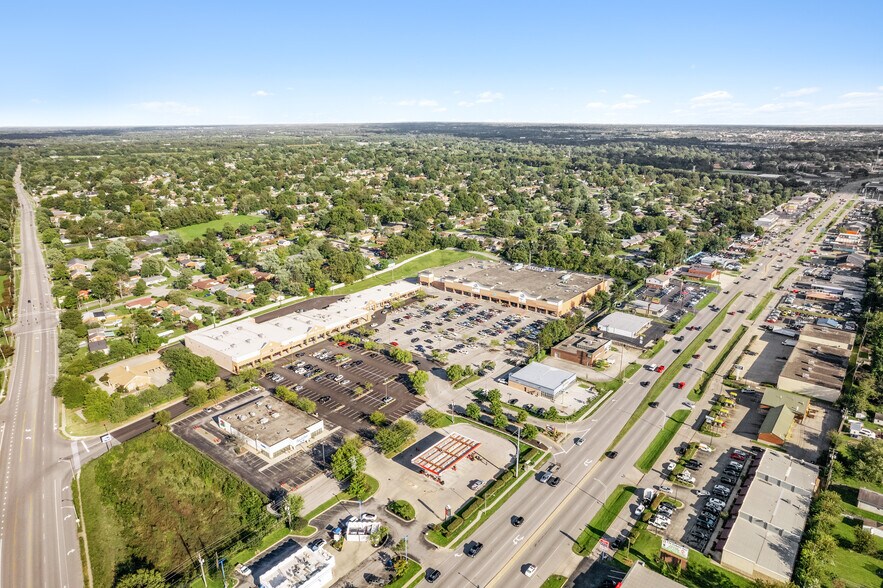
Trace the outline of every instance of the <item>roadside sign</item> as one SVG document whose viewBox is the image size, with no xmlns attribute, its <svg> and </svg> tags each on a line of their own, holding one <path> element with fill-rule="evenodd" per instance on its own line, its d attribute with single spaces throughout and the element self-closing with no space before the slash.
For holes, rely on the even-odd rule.
<svg viewBox="0 0 883 588">
<path fill-rule="evenodd" d="M 610 545 L 609 540 L 602 538 L 599 541 L 599 542 L 604 548 L 609 549 L 610 547 Z"/>
<path fill-rule="evenodd" d="M 100 437 L 100 441 L 103 443 L 107 443 L 111 441 L 112 439 L 111 435 L 109 434 L 105 434 Z"/>
</svg>

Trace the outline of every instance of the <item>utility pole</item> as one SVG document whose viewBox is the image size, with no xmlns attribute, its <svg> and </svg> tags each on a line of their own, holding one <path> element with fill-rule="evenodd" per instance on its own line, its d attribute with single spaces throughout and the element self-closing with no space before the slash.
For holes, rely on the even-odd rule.
<svg viewBox="0 0 883 588">
<path fill-rule="evenodd" d="M 519 476 L 520 460 L 520 439 L 522 427 L 518 427 L 517 438 L 516 461 L 516 480 Z"/>
<path fill-rule="evenodd" d="M 226 560 L 224 558 L 220 558 L 219 562 L 222 573 L 223 584 L 224 588 L 226 588 L 226 579 L 225 568 L 224 564 Z"/>
<path fill-rule="evenodd" d="M 205 561 L 200 552 L 197 555 L 198 562 L 200 566 L 200 570 L 203 582 L 205 587 L 207 588 L 207 581 L 204 569 L 204 561 Z"/>
</svg>

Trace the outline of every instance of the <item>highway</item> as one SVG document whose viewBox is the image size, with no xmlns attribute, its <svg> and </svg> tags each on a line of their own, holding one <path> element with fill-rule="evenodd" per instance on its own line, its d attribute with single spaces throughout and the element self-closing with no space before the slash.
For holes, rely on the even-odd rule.
<svg viewBox="0 0 883 588">
<path fill-rule="evenodd" d="M 78 465 L 75 444 L 60 437 L 57 420 L 58 403 L 51 395 L 51 387 L 58 372 L 57 327 L 58 320 L 50 292 L 50 283 L 40 250 L 35 222 L 34 205 L 21 183 L 19 167 L 13 179 L 20 205 L 20 275 L 17 322 L 14 328 L 16 348 L 7 397 L 0 407 L 0 553 L 0 588 L 56 587 L 73 588 L 84 586 L 77 534 L 77 518 L 73 505 L 70 485 L 72 472 Z"/>
<path fill-rule="evenodd" d="M 719 331 L 710 336 L 719 351 L 711 351 L 706 344 L 700 348 L 703 361 L 693 361 L 693 367 L 682 369 L 674 380 L 687 382 L 683 391 L 670 387 L 662 392 L 657 409 L 648 409 L 616 447 L 619 456 L 610 460 L 603 454 L 648 393 L 639 383 L 646 380 L 655 381 L 659 375 L 641 368 L 590 419 L 569 425 L 571 437 L 564 442 L 564 449 L 552 458 L 560 465 L 561 484 L 555 488 L 531 479 L 501 508 L 470 536 L 469 540 L 483 543 L 485 548 L 474 558 L 465 557 L 462 548 L 437 550 L 422 562 L 424 568 L 433 567 L 443 572 L 436 584 L 444 586 L 507 587 L 514 586 L 537 587 L 551 574 L 570 576 L 583 559 L 572 552 L 573 542 L 618 484 L 637 485 L 644 475 L 633 466 L 672 412 L 684 407 L 688 392 L 698 383 L 705 363 L 722 351 L 732 335 L 721 331 L 729 327 L 734 333 L 739 325 L 749 323 L 746 317 L 789 267 L 799 265 L 797 258 L 805 248 L 802 244 L 810 219 L 806 219 L 788 235 L 778 237 L 762 251 L 756 261 L 743 268 L 743 275 L 749 276 L 716 297 L 711 304 L 722 308 L 735 298 L 729 311 L 746 311 L 725 316 Z M 669 366 L 676 357 L 675 348 L 686 348 L 701 331 L 683 330 L 684 341 L 670 340 L 650 362 Z M 690 324 L 705 327 L 717 313 L 707 307 L 699 312 Z M 782 269 L 776 270 L 772 267 L 779 255 L 769 258 L 762 256 L 777 246 L 784 246 Z M 822 220 L 810 235 L 808 245 L 812 245 L 812 238 L 826 228 L 827 222 Z M 632 521 L 616 520 L 610 530 L 617 531 L 629 525 Z M 531 579 L 522 574 L 528 563 L 538 567 Z M 514 515 L 524 516 L 524 523 L 517 529 L 510 524 Z M 687 423 L 691 426 L 701 414 L 698 405 Z M 586 441 L 581 447 L 571 443 L 574 436 L 584 437 Z M 842 206 L 837 206 L 827 217 L 833 218 Z M 824 203 L 815 213 L 820 215 L 828 204 Z M 838 193 L 837 197 L 846 198 L 848 194 Z"/>
</svg>

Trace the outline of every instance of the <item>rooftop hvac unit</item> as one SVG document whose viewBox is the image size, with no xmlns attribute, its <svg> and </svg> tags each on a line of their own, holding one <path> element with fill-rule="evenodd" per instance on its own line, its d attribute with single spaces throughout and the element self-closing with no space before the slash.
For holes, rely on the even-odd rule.
<svg viewBox="0 0 883 588">
<path fill-rule="evenodd" d="M 276 418 L 278 418 L 282 415 L 278 412 L 272 412 L 270 416 L 275 419 Z"/>
<path fill-rule="evenodd" d="M 258 421 L 261 425 L 265 424 L 269 422 L 269 419 L 265 417 L 263 417 Z"/>
</svg>

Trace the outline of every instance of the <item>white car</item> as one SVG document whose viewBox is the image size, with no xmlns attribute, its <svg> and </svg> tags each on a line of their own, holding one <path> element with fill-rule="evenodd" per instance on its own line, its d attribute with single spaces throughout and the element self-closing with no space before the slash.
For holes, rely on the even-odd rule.
<svg viewBox="0 0 883 588">
<path fill-rule="evenodd" d="M 531 564 L 528 564 L 524 571 L 524 575 L 528 577 L 532 577 L 537 569 L 535 565 Z"/>
<path fill-rule="evenodd" d="M 687 407 L 691 409 L 695 407 L 695 403 L 691 401 L 684 401 L 683 404 Z"/>
</svg>

